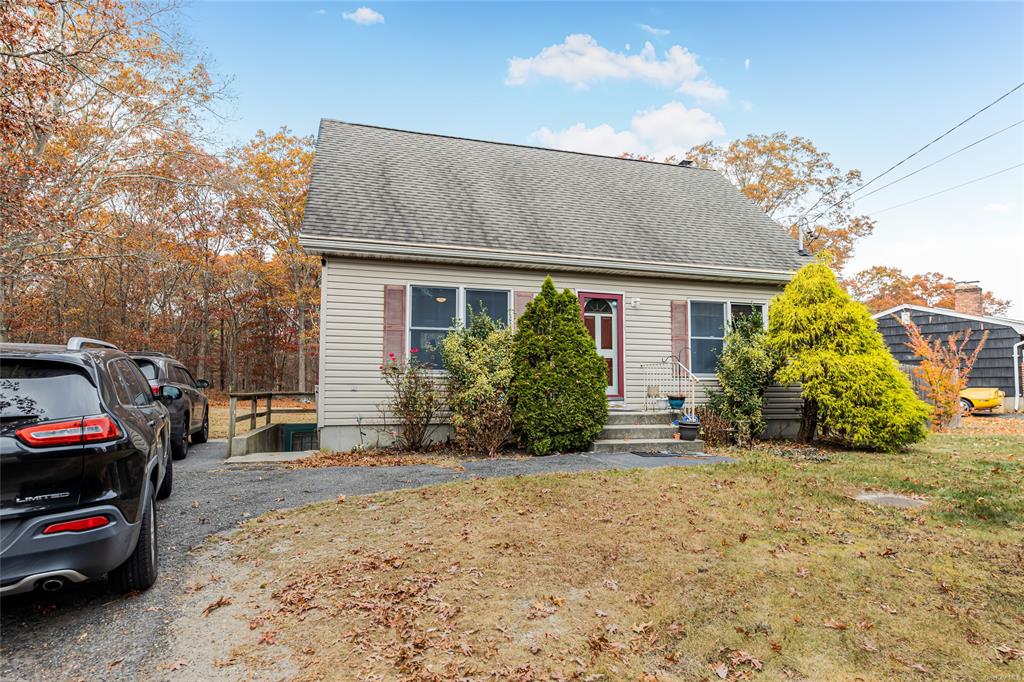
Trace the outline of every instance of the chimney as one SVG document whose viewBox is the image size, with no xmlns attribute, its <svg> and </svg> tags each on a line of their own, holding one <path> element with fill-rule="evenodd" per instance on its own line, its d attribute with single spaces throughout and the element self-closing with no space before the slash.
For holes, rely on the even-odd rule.
<svg viewBox="0 0 1024 682">
<path fill-rule="evenodd" d="M 983 315 L 982 300 L 983 292 L 977 281 L 964 281 L 962 282 L 956 282 L 954 297 L 954 309 L 959 312 L 966 314 L 977 315 Z"/>
</svg>

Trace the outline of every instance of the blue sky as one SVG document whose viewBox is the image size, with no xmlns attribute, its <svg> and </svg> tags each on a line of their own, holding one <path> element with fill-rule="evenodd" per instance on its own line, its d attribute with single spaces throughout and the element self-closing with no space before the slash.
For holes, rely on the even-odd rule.
<svg viewBox="0 0 1024 682">
<path fill-rule="evenodd" d="M 286 125 L 300 133 L 315 134 L 320 117 L 446 134 L 615 154 L 628 149 L 657 154 L 680 150 L 708 138 L 718 141 L 780 130 L 808 137 L 842 168 L 857 168 L 870 178 L 1024 80 L 1024 5 L 1017 3 L 563 3 L 220 2 L 187 5 L 183 26 L 218 74 L 232 79 L 233 100 L 223 109 L 230 117 L 219 130 L 225 145 Z M 977 279 L 997 295 L 1015 300 L 1011 313 L 1024 319 L 1024 167 L 955 191 L 879 214 L 876 234 L 860 243 L 851 270 L 885 263 L 911 272 L 940 271 L 960 279 Z M 858 211 L 870 213 L 1024 162 L 1024 124 L 859 202 Z M 900 168 L 910 171 L 1024 118 L 1024 88 Z M 896 171 L 871 188 L 902 175 Z"/>
</svg>

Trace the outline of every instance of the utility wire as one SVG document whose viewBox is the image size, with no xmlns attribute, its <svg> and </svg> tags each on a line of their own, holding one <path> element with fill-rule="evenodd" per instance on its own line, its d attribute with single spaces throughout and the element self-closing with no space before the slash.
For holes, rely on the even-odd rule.
<svg viewBox="0 0 1024 682">
<path fill-rule="evenodd" d="M 971 143 L 937 160 L 900 177 L 859 197 L 859 199 L 863 199 L 871 195 L 889 187 L 903 180 L 927 169 L 945 160 L 977 145 L 993 137 L 1024 123 L 1024 118 L 1010 125 Z"/>
<path fill-rule="evenodd" d="M 970 185 L 1015 169 L 1024 166 L 1024 162 L 1015 165 L 987 175 L 973 179 L 963 183 L 905 202 L 876 211 L 870 213 L 867 215 L 875 215 L 924 200 L 965 186 Z"/>
<path fill-rule="evenodd" d="M 811 221 L 815 220 L 828 211 L 844 202 L 848 198 L 864 189 L 876 181 L 945 137 L 1024 86 L 1023 81 L 1011 89 L 955 125 L 945 132 L 880 173 L 856 189 L 846 193 L 838 200 L 816 214 Z M 818 202 L 811 206 L 795 222 L 799 224 L 801 220 L 815 208 Z"/>
</svg>

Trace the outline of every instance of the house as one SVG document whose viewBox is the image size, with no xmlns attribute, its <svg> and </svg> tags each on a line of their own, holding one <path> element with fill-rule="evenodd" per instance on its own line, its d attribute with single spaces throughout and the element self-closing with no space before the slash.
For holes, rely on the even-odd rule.
<svg viewBox="0 0 1024 682">
<path fill-rule="evenodd" d="M 907 345 L 909 337 L 903 325 L 908 321 L 913 321 L 928 340 L 940 339 L 944 341 L 952 333 L 962 334 L 965 330 L 971 330 L 971 336 L 966 346 L 966 353 L 974 353 L 985 331 L 989 334 L 969 377 L 968 386 L 973 387 L 997 388 L 1005 392 L 1004 405 L 1008 410 L 1022 408 L 1021 387 L 1024 382 L 1024 321 L 981 314 L 982 290 L 974 282 L 958 285 L 955 294 L 954 310 L 909 304 L 899 305 L 872 315 L 877 321 L 879 330 L 893 355 L 901 364 L 916 365 L 919 361 Z"/>
<path fill-rule="evenodd" d="M 716 171 L 322 120 L 300 242 L 307 251 L 323 260 L 318 415 L 322 447 L 341 449 L 376 440 L 372 428 L 379 423 L 378 405 L 389 396 L 377 366 L 392 353 L 439 367 L 440 356 L 432 346 L 443 338 L 453 319 L 465 319 L 467 309 L 485 307 L 491 315 L 512 326 L 549 273 L 558 287 L 578 291 L 586 324 L 608 366 L 607 396 L 612 406 L 643 410 L 651 371 L 676 357 L 709 387 L 729 319 L 765 307 L 806 260 L 793 239 Z"/>
</svg>

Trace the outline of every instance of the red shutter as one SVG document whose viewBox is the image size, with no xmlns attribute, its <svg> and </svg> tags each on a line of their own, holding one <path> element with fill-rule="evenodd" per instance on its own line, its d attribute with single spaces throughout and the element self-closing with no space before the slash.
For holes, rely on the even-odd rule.
<svg viewBox="0 0 1024 682">
<path fill-rule="evenodd" d="M 386 363 L 393 353 L 397 359 L 403 359 L 406 351 L 405 329 L 406 317 L 406 287 L 402 285 L 384 285 L 383 336 L 383 359 Z"/>
<path fill-rule="evenodd" d="M 671 345 L 673 358 L 681 362 L 690 370 L 689 334 L 688 301 L 671 301 Z"/>
<path fill-rule="evenodd" d="M 531 301 L 534 296 L 534 293 L 526 291 L 514 291 L 514 310 L 515 318 L 517 319 L 521 317 L 526 308 L 527 304 Z"/>
</svg>

